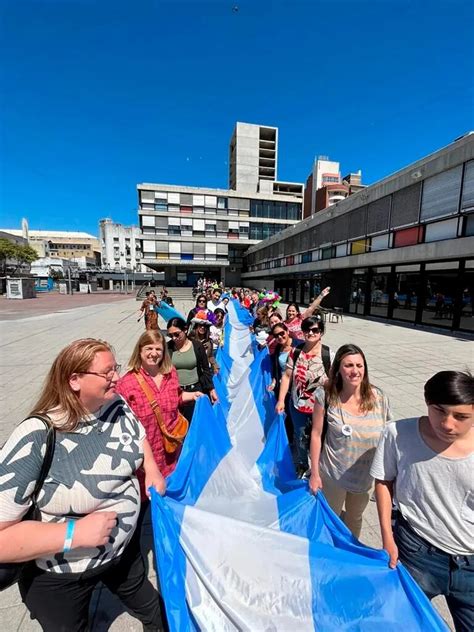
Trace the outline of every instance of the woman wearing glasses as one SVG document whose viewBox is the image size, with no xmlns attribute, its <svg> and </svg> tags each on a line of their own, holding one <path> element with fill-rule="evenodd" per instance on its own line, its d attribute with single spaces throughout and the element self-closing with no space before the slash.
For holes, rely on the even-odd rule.
<svg viewBox="0 0 474 632">
<path fill-rule="evenodd" d="M 322 344 L 322 336 L 324 332 L 324 324 L 319 316 L 311 316 L 302 321 L 301 327 L 304 337 L 304 346 L 294 348 L 289 355 L 285 371 L 282 376 L 276 410 L 279 414 L 285 410 L 285 399 L 291 385 L 290 414 L 293 425 L 293 453 L 298 477 L 302 477 L 309 468 L 307 451 L 302 444 L 302 436 L 306 425 L 310 423 L 315 401 L 315 392 L 319 385 L 323 385 L 327 379 L 334 354 L 330 350 L 327 346 Z"/>
<path fill-rule="evenodd" d="M 210 366 L 214 375 L 220 371 L 214 353 L 214 347 L 210 335 L 211 322 L 205 318 L 205 314 L 201 312 L 197 312 L 196 316 L 192 319 L 190 327 L 188 331 L 188 336 L 190 340 L 196 340 L 202 344 L 206 352 Z"/>
<path fill-rule="evenodd" d="M 196 303 L 195 307 L 190 310 L 186 321 L 188 326 L 191 324 L 192 319 L 196 317 L 197 312 L 201 312 L 205 313 L 204 317 L 212 323 L 216 322 L 212 311 L 207 309 L 207 304 L 208 302 L 205 294 L 199 294 L 196 299 Z"/>
<path fill-rule="evenodd" d="M 44 631 L 88 629 L 88 611 L 93 591 L 100 582 L 104 583 L 148 629 L 163 630 L 158 594 L 148 579 L 135 532 L 140 506 L 140 494 L 136 471 L 144 464 L 146 485 L 155 487 L 162 495 L 165 490 L 165 482 L 156 464 L 143 427 L 116 392 L 119 368 L 108 343 L 93 338 L 74 341 L 59 353 L 47 376 L 43 392 L 28 418 L 15 429 L 0 453 L 0 562 L 33 562 L 24 568 L 19 583 L 21 595 L 33 618 L 37 619 Z M 32 491 L 39 478 L 45 452 L 46 428 L 37 415 L 47 415 L 56 432 L 53 461 L 35 504 L 40 516 L 40 521 L 22 519 L 33 504 Z"/>
<path fill-rule="evenodd" d="M 213 404 L 218 399 L 212 380 L 212 373 L 206 351 L 201 343 L 196 340 L 190 340 L 187 335 L 187 326 L 184 320 L 180 318 L 172 318 L 167 325 L 167 331 L 170 339 L 167 344 L 172 363 L 177 370 L 179 383 L 182 390 L 195 396 L 191 401 L 185 402 L 182 408 L 183 415 L 191 422 L 196 399 L 203 393 L 208 394 Z"/>
<path fill-rule="evenodd" d="M 271 341 L 268 346 L 271 355 L 272 369 L 272 381 L 267 390 L 274 392 L 276 398 L 278 401 L 280 390 L 281 378 L 285 372 L 289 356 L 293 348 L 299 346 L 303 346 L 301 342 L 291 338 L 287 328 L 281 319 L 276 321 L 271 330 Z M 284 400 L 285 408 L 285 427 L 290 445 L 293 443 L 293 427 L 290 415 L 290 394 L 287 393 Z"/>
<path fill-rule="evenodd" d="M 362 525 L 362 515 L 369 501 L 374 485 L 370 470 L 380 436 L 386 424 L 392 417 L 388 400 L 382 391 L 370 383 L 366 359 L 361 349 L 354 344 L 346 344 L 338 349 L 325 388 L 318 388 L 315 394 L 316 400 L 313 413 L 310 450 L 311 464 L 310 490 L 315 493 L 322 488 L 325 496 L 332 509 L 340 516 L 344 506 L 343 520 L 355 537 L 359 538 Z M 327 409 L 327 427 L 324 439 L 324 423 L 325 409 Z"/>
</svg>

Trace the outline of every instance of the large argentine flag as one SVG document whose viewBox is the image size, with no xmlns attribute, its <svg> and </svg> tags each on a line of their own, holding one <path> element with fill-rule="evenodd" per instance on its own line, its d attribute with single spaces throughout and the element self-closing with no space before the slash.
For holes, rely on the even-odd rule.
<svg viewBox="0 0 474 632">
<path fill-rule="evenodd" d="M 221 401 L 212 408 L 207 397 L 199 400 L 178 466 L 169 479 L 166 497 L 162 498 L 153 492 L 152 507 L 156 556 L 170 630 L 182 632 L 198 630 L 220 632 L 243 630 L 254 632 L 355 631 L 399 631 L 401 626 L 409 632 L 446 630 L 445 625 L 424 595 L 402 566 L 389 570 L 386 553 L 362 546 L 329 508 L 322 494 L 311 496 L 304 481 L 296 482 L 282 417 L 274 414 L 274 397 L 265 390 L 270 378 L 267 351 L 258 352 L 249 335 L 249 315 L 235 302 L 230 302 L 224 347 L 219 356 L 221 371 L 215 384 Z"/>
</svg>

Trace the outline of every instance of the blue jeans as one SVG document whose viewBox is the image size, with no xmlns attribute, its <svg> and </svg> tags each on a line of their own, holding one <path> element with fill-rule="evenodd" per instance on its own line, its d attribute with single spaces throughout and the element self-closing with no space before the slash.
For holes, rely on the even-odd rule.
<svg viewBox="0 0 474 632">
<path fill-rule="evenodd" d="M 455 625 L 456 632 L 472 632 L 474 628 L 474 555 L 451 555 L 435 547 L 415 533 L 404 518 L 399 513 L 394 532 L 395 539 L 399 552 L 399 558 L 430 600 L 437 595 L 444 595 Z"/>
<path fill-rule="evenodd" d="M 305 471 L 309 468 L 308 456 L 308 452 L 302 445 L 302 434 L 307 424 L 311 419 L 311 415 L 298 411 L 291 400 L 290 407 L 290 413 L 293 426 L 293 457 L 297 470 Z"/>
</svg>

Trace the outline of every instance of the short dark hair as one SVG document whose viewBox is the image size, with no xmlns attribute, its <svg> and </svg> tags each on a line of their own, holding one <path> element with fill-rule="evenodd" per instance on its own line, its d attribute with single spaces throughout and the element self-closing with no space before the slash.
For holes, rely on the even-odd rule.
<svg viewBox="0 0 474 632">
<path fill-rule="evenodd" d="M 316 325 L 318 326 L 322 334 L 326 333 L 325 332 L 325 325 L 323 321 L 321 315 L 315 314 L 304 319 L 301 324 L 301 330 L 306 333 L 312 327 Z"/>
<path fill-rule="evenodd" d="M 186 331 L 187 329 L 187 325 L 184 319 L 177 317 L 170 319 L 167 324 L 167 330 L 171 327 L 175 327 L 181 330 L 182 331 Z"/>
<path fill-rule="evenodd" d="M 225 317 L 225 312 L 224 310 L 220 308 L 216 308 L 214 311 L 214 315 L 221 314 Z"/>
<path fill-rule="evenodd" d="M 441 371 L 432 376 L 425 384 L 424 389 L 425 400 L 427 405 L 474 405 L 474 377 L 470 372 L 452 371 Z"/>
</svg>

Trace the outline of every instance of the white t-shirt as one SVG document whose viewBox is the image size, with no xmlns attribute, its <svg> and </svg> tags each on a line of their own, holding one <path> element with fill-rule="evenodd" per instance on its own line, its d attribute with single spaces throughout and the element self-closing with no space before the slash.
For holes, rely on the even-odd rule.
<svg viewBox="0 0 474 632">
<path fill-rule="evenodd" d="M 413 530 L 420 536 L 436 547 L 452 555 L 474 555 L 474 493 L 473 488 L 474 466 L 474 454 L 461 458 L 450 458 L 434 452 L 424 441 L 420 433 L 418 418 L 411 418 L 388 424 L 379 442 L 371 469 L 372 476 L 378 480 L 395 481 L 395 497 L 398 508 Z"/>
<path fill-rule="evenodd" d="M 220 301 L 216 304 L 212 301 L 214 300 L 209 300 L 207 303 L 207 309 L 212 312 L 214 312 L 217 308 L 221 309 L 225 311 L 225 304 L 221 301 Z"/>
<path fill-rule="evenodd" d="M 112 530 L 110 542 L 104 546 L 92 548 L 76 548 L 66 553 L 60 552 L 37 559 L 35 564 L 42 569 L 58 573 L 82 572 L 91 570 L 120 556 L 134 533 L 140 507 L 140 494 L 136 471 L 142 465 L 145 430 L 122 399 L 118 397 L 82 422 L 74 432 L 61 432 L 57 430 L 53 462 L 37 500 L 41 522 L 61 523 L 68 519 L 76 520 L 95 511 L 116 511 L 118 525 Z M 45 451 L 46 429 L 42 420 L 32 417 L 17 426 L 0 452 L 0 521 L 18 521 L 26 514 L 32 503 L 31 496 L 40 473 Z"/>
</svg>

